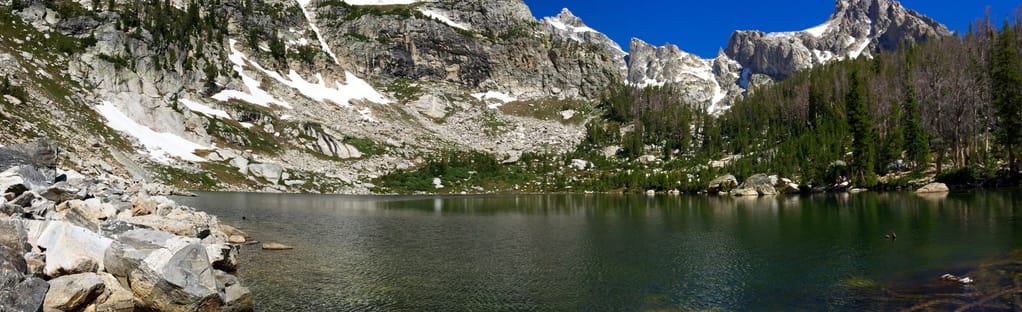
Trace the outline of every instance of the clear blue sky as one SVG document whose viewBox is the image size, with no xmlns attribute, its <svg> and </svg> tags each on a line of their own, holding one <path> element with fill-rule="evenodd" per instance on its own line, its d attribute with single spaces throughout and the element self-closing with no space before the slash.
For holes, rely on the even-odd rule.
<svg viewBox="0 0 1022 312">
<path fill-rule="evenodd" d="M 833 12 L 836 0 L 793 1 L 787 0 L 722 0 L 700 1 L 652 0 L 613 1 L 605 0 L 525 0 L 537 18 L 556 15 L 565 7 L 584 20 L 586 24 L 606 34 L 619 43 L 626 51 L 631 37 L 637 37 L 655 45 L 670 43 L 678 45 L 681 49 L 708 58 L 715 57 L 719 48 L 725 47 L 732 30 L 792 31 L 804 29 L 823 23 Z M 902 4 L 906 7 L 923 13 L 946 25 L 952 30 L 966 31 L 970 22 L 984 16 L 987 7 L 991 7 L 992 17 L 1001 22 L 1005 17 L 1012 16 L 1022 1 L 994 0 L 903 0 Z"/>
</svg>

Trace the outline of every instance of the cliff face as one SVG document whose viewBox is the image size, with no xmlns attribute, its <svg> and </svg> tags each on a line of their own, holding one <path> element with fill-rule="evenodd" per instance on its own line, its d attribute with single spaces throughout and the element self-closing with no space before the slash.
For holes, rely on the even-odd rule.
<svg viewBox="0 0 1022 312">
<path fill-rule="evenodd" d="M 354 72 L 372 80 L 388 81 L 398 79 L 450 82 L 459 87 L 481 92 L 498 91 L 522 98 L 533 98 L 550 96 L 574 98 L 594 98 L 606 85 L 623 79 L 618 69 L 623 51 L 607 50 L 553 34 L 533 17 L 522 1 L 491 0 L 486 1 L 445 1 L 417 3 L 397 8 L 363 8 L 314 1 L 310 4 L 327 39 Z"/>
</svg>

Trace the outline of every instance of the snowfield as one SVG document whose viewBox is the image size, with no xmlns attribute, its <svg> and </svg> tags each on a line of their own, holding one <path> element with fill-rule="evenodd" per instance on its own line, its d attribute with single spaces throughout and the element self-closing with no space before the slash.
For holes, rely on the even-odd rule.
<svg viewBox="0 0 1022 312">
<path fill-rule="evenodd" d="M 231 53 L 228 57 L 230 61 L 234 64 L 233 70 L 241 76 L 243 83 L 249 91 L 248 93 L 236 90 L 224 90 L 212 96 L 212 98 L 221 101 L 227 101 L 231 99 L 235 99 L 265 107 L 270 107 L 271 104 L 280 106 L 289 109 L 293 108 L 291 105 L 283 101 L 276 99 L 271 95 L 260 87 L 261 83 L 257 80 L 245 74 L 244 67 L 246 63 L 247 57 L 235 48 L 237 40 L 231 38 L 229 42 Z"/>
<path fill-rule="evenodd" d="M 505 93 L 496 91 L 490 91 L 483 93 L 475 93 L 470 95 L 477 99 L 482 101 L 487 102 L 487 107 L 491 109 L 496 109 L 504 104 L 512 102 L 517 101 L 517 98 Z M 487 100 L 495 100 L 501 103 L 491 103 Z"/>
<path fill-rule="evenodd" d="M 211 148 L 190 141 L 174 134 L 157 132 L 143 125 L 139 124 L 124 114 L 112 103 L 105 101 L 94 109 L 108 120 L 106 125 L 115 130 L 123 132 L 137 139 L 145 148 L 152 159 L 165 164 L 169 164 L 173 156 L 186 161 L 201 162 L 205 159 L 194 154 L 195 150 Z"/>
<path fill-rule="evenodd" d="M 213 117 L 219 117 L 223 119 L 232 119 L 226 111 L 215 109 L 204 104 L 200 103 L 187 99 L 180 99 L 179 102 L 187 107 L 190 111 L 207 115 Z"/>
<path fill-rule="evenodd" d="M 465 30 L 472 30 L 467 25 L 453 21 L 443 13 L 434 10 L 428 9 L 421 9 L 419 11 L 428 17 L 436 19 L 452 27 L 453 27 Z"/>
</svg>

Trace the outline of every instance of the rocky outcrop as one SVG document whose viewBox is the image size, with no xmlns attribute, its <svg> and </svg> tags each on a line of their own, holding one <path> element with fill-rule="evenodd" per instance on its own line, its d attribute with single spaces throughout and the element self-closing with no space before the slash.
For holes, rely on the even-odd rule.
<svg viewBox="0 0 1022 312">
<path fill-rule="evenodd" d="M 728 174 L 715 178 L 709 182 L 707 189 L 707 194 L 714 194 L 725 193 L 729 192 L 738 186 L 737 178 L 733 175 Z"/>
<path fill-rule="evenodd" d="M 453 83 L 461 87 L 481 91 L 500 91 L 519 98 L 559 97 L 580 98 L 594 98 L 599 96 L 606 86 L 623 80 L 618 58 L 603 48 L 545 33 L 524 3 L 520 1 L 485 0 L 481 1 L 441 1 L 421 3 L 409 8 L 411 15 L 389 14 L 363 15 L 348 21 L 341 17 L 352 15 L 352 8 L 344 5 L 331 5 L 314 8 L 323 34 L 351 34 L 342 36 L 328 36 L 329 43 L 357 74 L 378 81 L 391 81 L 399 79 Z"/>
<path fill-rule="evenodd" d="M 150 196 L 141 182 L 124 180 L 110 175 L 93 179 L 76 178 L 57 183 L 33 183 L 34 188 L 59 188 L 84 190 L 86 200 L 57 198 L 59 202 L 39 196 L 28 202 L 8 202 L 2 206 L 15 206 L 20 213 L 0 219 L 0 311 L 57 311 L 121 311 L 144 310 L 173 311 L 209 311 L 230 307 L 230 311 L 252 311 L 251 293 L 226 272 L 237 268 L 237 247 L 229 244 L 217 218 L 176 203 L 162 196 Z M 23 165 L 5 172 L 20 172 L 44 177 L 43 181 L 53 181 L 57 171 Z M 24 190 L 22 196 L 36 194 L 31 190 Z M 69 171 L 64 176 L 82 176 Z M 23 180 L 32 180 L 18 175 L 12 175 Z M 31 209 L 37 206 L 50 207 L 46 209 Z"/>
<path fill-rule="evenodd" d="M 777 180 L 776 176 L 771 177 L 764 174 L 757 174 L 748 178 L 740 185 L 735 189 L 731 191 L 731 194 L 735 196 L 762 196 L 777 195 L 779 194 L 773 186 L 777 184 Z"/>
</svg>

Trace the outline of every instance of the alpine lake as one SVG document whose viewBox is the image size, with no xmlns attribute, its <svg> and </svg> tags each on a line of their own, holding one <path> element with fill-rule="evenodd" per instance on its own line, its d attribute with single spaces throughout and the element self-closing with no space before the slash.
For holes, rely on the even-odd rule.
<svg viewBox="0 0 1022 312">
<path fill-rule="evenodd" d="M 907 193 L 874 193 L 746 198 L 697 196 L 537 195 L 445 196 L 438 197 L 293 195 L 238 193 L 201 193 L 196 198 L 175 198 L 180 202 L 219 216 L 222 222 L 236 226 L 262 242 L 279 242 L 295 247 L 287 251 L 263 251 L 256 245 L 241 246 L 239 277 L 252 291 L 258 311 L 819 311 L 858 311 L 975 308 L 981 310 L 1019 310 L 1022 250 L 1022 193 L 1015 191 L 986 191 L 923 196 Z M 975 280 L 970 284 L 940 279 L 944 273 Z"/>
</svg>

